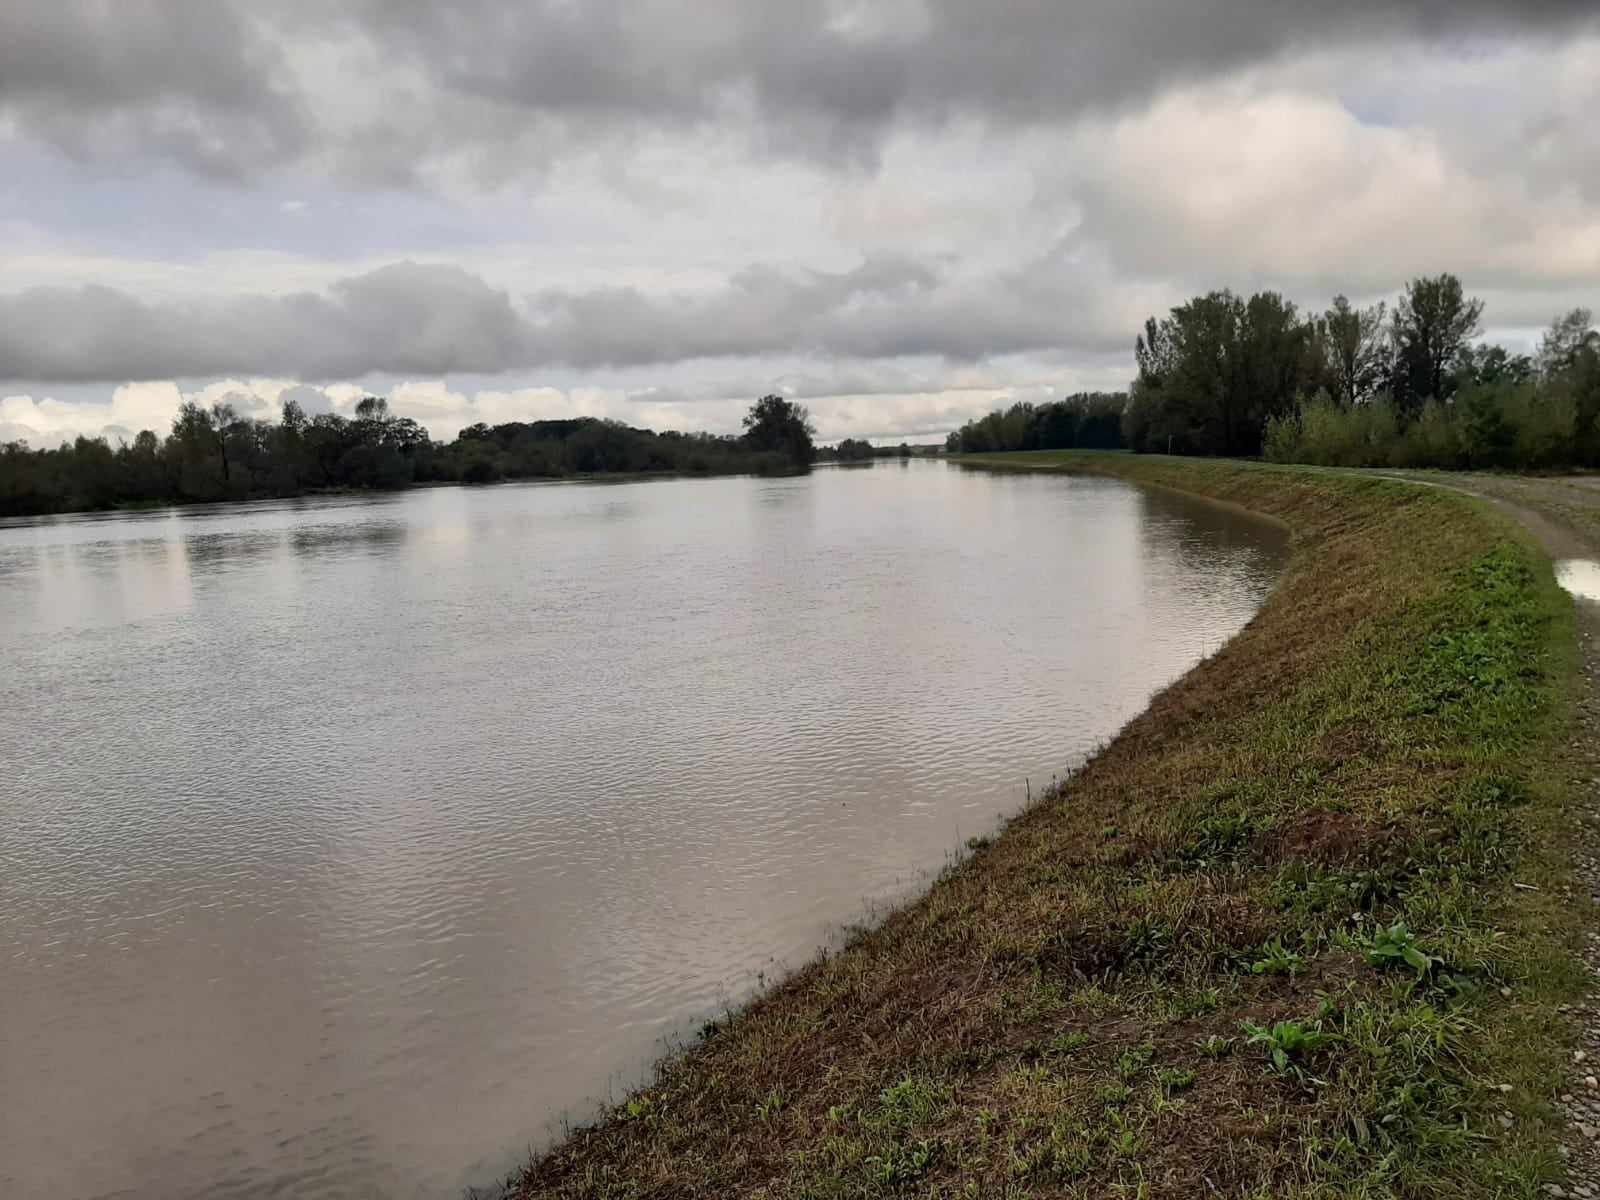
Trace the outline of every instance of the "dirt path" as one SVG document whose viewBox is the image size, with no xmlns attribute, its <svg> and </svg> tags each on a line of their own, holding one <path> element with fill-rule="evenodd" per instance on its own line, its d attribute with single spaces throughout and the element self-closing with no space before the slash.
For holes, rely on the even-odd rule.
<svg viewBox="0 0 1600 1200">
<path fill-rule="evenodd" d="M 1528 478 L 1468 474 L 1444 476 L 1401 476 L 1434 486 L 1448 487 L 1482 498 L 1520 522 L 1554 561 L 1585 559 L 1600 562 L 1600 477 Z M 1583 959 L 1597 985 L 1574 1014 L 1582 1029 L 1566 1092 L 1560 1097 L 1572 1123 L 1563 1149 L 1571 1173 L 1568 1185 L 1548 1185 L 1552 1196 L 1600 1197 L 1600 999 L 1600 913 L 1596 911 L 1584 947 Z M 1600 903 L 1600 601 L 1581 599 L 1575 601 L 1582 670 L 1587 686 L 1579 702 L 1579 727 L 1570 762 L 1583 791 L 1574 852 L 1575 874 L 1591 903 Z"/>
</svg>

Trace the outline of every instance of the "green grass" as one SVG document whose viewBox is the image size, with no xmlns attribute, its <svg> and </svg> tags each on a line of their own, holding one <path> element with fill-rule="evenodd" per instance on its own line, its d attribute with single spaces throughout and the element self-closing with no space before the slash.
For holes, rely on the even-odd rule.
<svg viewBox="0 0 1600 1200">
<path fill-rule="evenodd" d="M 687 1052 L 664 1061 L 650 1085 L 528 1166 L 512 1189 L 526 1196 L 792 1198 L 1130 1196 L 1535 1196 L 1561 1175 L 1551 1107 L 1571 1033 L 1555 1010 L 1582 986 L 1571 948 L 1577 917 L 1561 900 L 1565 748 L 1575 679 L 1571 609 L 1542 560 L 1504 520 L 1457 494 L 1329 471 L 1090 454 L 1004 455 L 1006 468 L 1091 470 L 1238 504 L 1283 522 L 1293 531 L 1293 560 L 1265 608 L 1236 639 L 1160 696 L 1105 751 L 944 874 L 930 892 L 733 1015 Z"/>
</svg>

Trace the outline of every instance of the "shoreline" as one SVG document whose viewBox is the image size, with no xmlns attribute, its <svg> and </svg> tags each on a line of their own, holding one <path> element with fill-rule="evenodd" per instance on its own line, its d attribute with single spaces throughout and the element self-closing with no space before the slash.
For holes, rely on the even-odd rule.
<svg viewBox="0 0 1600 1200">
<path fill-rule="evenodd" d="M 503 486 L 534 485 L 630 483 L 675 480 L 703 480 L 733 478 L 783 479 L 806 475 L 820 463 L 809 469 L 778 472 L 740 471 L 662 471 L 573 473 L 564 475 L 504 478 L 478 483 L 455 480 L 423 480 L 392 488 L 347 486 L 304 489 L 296 492 L 207 499 L 165 499 L 122 503 L 99 507 L 58 508 L 39 511 L 0 513 L 0 522 L 16 523 L 45 518 L 150 513 L 168 509 L 191 510 L 223 506 L 343 497 L 386 497 L 433 489 L 490 489 Z"/>
<path fill-rule="evenodd" d="M 510 1196 L 835 1196 L 1058 1194 L 1393 1194 L 1532 1195 L 1561 1176 L 1552 1108 L 1571 1032 L 1559 1009 L 1580 991 L 1561 842 L 1571 781 L 1563 770 L 1574 670 L 1571 606 L 1527 537 L 1471 499 L 1370 477 L 1239 463 L 1047 452 L 965 460 L 971 466 L 1088 471 L 1230 503 L 1291 526 L 1291 559 L 1266 605 L 1238 636 L 1163 692 L 1086 766 L 885 920 L 781 982 L 658 1066 L 654 1081 L 532 1162 L 509 1186 Z"/>
</svg>

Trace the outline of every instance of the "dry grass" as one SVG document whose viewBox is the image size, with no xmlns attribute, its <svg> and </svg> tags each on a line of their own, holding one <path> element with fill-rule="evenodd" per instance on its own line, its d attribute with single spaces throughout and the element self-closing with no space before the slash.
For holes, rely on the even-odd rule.
<svg viewBox="0 0 1600 1200">
<path fill-rule="evenodd" d="M 1565 742 L 1573 664 L 1570 610 L 1537 555 L 1499 518 L 1453 493 L 1322 471 L 1067 453 L 1004 456 L 1005 465 L 1094 470 L 1225 500 L 1283 520 L 1294 530 L 1294 559 L 1265 609 L 1231 644 L 1164 693 L 1089 765 L 940 879 L 929 893 L 720 1023 L 628 1100 L 529 1165 L 510 1190 L 525 1197 L 1529 1196 L 1560 1175 L 1550 1108 L 1568 1035 L 1555 1010 L 1580 984 L 1567 944 L 1576 918 L 1560 900 L 1563 775 L 1550 755 Z M 1385 947 L 1408 947 L 1421 965 L 1373 965 Z"/>
</svg>

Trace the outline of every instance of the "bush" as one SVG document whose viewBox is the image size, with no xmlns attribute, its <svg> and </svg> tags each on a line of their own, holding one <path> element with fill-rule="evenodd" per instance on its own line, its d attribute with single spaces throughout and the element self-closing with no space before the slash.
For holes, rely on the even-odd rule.
<svg viewBox="0 0 1600 1200">
<path fill-rule="evenodd" d="M 462 482 L 468 484 L 484 484 L 492 482 L 498 477 L 499 473 L 494 461 L 486 456 L 479 456 L 470 461 L 463 470 L 461 476 Z"/>
<path fill-rule="evenodd" d="M 1517 427 L 1513 458 L 1521 465 L 1536 468 L 1550 468 L 1573 462 L 1578 439 L 1579 413 L 1577 403 L 1570 393 L 1563 390 L 1522 388 L 1518 391 L 1513 423 Z"/>
<path fill-rule="evenodd" d="M 1264 437 L 1264 454 L 1272 461 L 1353 467 L 1391 465 L 1399 444 L 1399 422 L 1394 406 L 1386 396 L 1365 404 L 1342 407 L 1323 392 L 1301 403 L 1295 412 L 1268 419 Z"/>
<path fill-rule="evenodd" d="M 1526 381 L 1503 381 L 1471 385 L 1447 403 L 1430 399 L 1406 422 L 1386 394 L 1366 404 L 1341 406 L 1322 393 L 1300 402 L 1294 411 L 1268 420 L 1264 433 L 1263 452 L 1270 461 L 1331 466 L 1455 469 L 1550 469 L 1583 464 L 1585 439 L 1580 407 L 1570 392 Z"/>
<path fill-rule="evenodd" d="M 1407 428 L 1396 456 L 1396 465 L 1445 469 L 1455 469 L 1465 465 L 1464 454 L 1459 433 L 1452 421 L 1449 409 L 1437 400 L 1428 400 L 1420 413 Z"/>
</svg>

